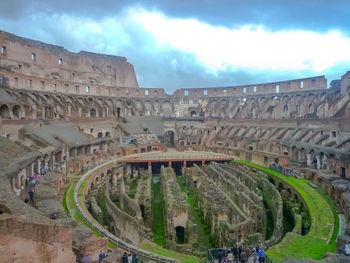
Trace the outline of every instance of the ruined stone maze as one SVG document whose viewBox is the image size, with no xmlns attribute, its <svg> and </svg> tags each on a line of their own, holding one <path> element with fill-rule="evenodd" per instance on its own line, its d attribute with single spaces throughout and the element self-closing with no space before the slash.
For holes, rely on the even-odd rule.
<svg viewBox="0 0 350 263">
<path fill-rule="evenodd" d="M 101 250 L 110 254 L 103 262 L 118 262 L 125 252 L 135 254 L 144 262 L 217 262 L 220 249 L 243 245 L 250 261 L 254 245 L 265 249 L 268 262 L 347 262 L 345 256 L 338 253 L 350 239 L 350 70 L 329 84 L 324 76 L 238 86 L 188 89 L 180 88 L 170 95 L 163 89 L 139 88 L 133 66 L 126 58 L 85 52 L 73 53 L 61 47 L 24 38 L 0 31 L 0 43 L 7 51 L 0 54 L 0 244 L 1 262 L 81 262 L 85 256 L 97 262 Z"/>
</svg>

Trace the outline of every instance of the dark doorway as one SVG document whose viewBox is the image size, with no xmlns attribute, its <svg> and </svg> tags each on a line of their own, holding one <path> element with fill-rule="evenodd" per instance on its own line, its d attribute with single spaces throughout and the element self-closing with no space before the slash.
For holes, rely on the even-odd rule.
<svg viewBox="0 0 350 263">
<path fill-rule="evenodd" d="M 168 167 L 169 163 L 167 162 L 152 162 L 152 173 L 155 174 L 160 174 L 161 166 L 164 165 L 164 167 Z"/>
<path fill-rule="evenodd" d="M 146 220 L 145 207 L 143 204 L 140 204 L 140 208 L 142 215 L 143 219 Z"/>
<path fill-rule="evenodd" d="M 264 156 L 264 165 L 267 166 L 268 164 L 268 157 L 266 156 Z"/>
<path fill-rule="evenodd" d="M 118 119 L 120 116 L 121 108 L 119 107 L 117 107 L 117 115 Z"/>
<path fill-rule="evenodd" d="M 345 167 L 341 167 L 341 178 L 345 179 L 346 177 L 346 168 Z"/>
<path fill-rule="evenodd" d="M 167 147 L 174 147 L 174 132 L 172 131 L 168 131 L 165 133 L 164 140 Z"/>
<path fill-rule="evenodd" d="M 185 238 L 185 231 L 184 227 L 180 226 L 176 227 L 175 226 L 176 236 L 176 243 L 180 244 L 184 244 Z"/>
<path fill-rule="evenodd" d="M 95 109 L 91 109 L 90 112 L 90 117 L 96 117 L 96 110 Z"/>
</svg>

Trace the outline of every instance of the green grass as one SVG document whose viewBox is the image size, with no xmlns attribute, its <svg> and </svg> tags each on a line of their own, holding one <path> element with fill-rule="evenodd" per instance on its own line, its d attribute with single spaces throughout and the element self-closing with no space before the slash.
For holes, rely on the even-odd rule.
<svg viewBox="0 0 350 263">
<path fill-rule="evenodd" d="M 165 237 L 165 231 L 164 202 L 161 190 L 160 177 L 160 175 L 156 175 L 152 177 L 155 178 L 159 177 L 159 181 L 156 183 L 152 183 L 152 206 L 153 224 L 152 229 L 154 237 L 154 241 L 157 245 L 162 246 L 164 247 L 166 242 Z"/>
<path fill-rule="evenodd" d="M 67 193 L 69 189 L 69 188 L 68 186 L 64 193 L 62 201 L 62 205 L 65 211 L 66 216 L 69 216 L 69 210 L 67 206 L 66 200 L 67 196 Z"/>
<path fill-rule="evenodd" d="M 285 262 L 294 259 L 299 259 L 308 257 L 317 260 L 321 259 L 326 252 L 336 252 L 336 239 L 338 226 L 338 217 L 336 213 L 334 205 L 332 207 L 330 199 L 328 199 L 316 189 L 311 186 L 307 180 L 284 176 L 273 170 L 247 161 L 237 161 L 237 162 L 254 167 L 268 174 L 281 179 L 293 187 L 297 191 L 299 192 L 306 203 L 311 217 L 311 225 L 310 230 L 307 235 L 304 236 L 293 233 L 287 233 L 286 235 L 280 243 L 272 247 L 267 251 L 267 255 L 272 259 L 274 263 Z M 332 237 L 328 245 L 327 240 L 332 233 Z M 332 232 L 332 228 L 334 225 L 334 232 Z"/>
<path fill-rule="evenodd" d="M 139 180 L 139 178 L 137 177 L 133 179 L 130 182 L 128 194 L 131 199 L 134 199 L 135 197 L 135 195 L 136 193 Z"/>
<path fill-rule="evenodd" d="M 139 246 L 140 248 L 148 251 L 152 253 L 153 253 L 167 257 L 173 258 L 181 261 L 181 263 L 200 263 L 201 261 L 200 259 L 194 256 L 184 254 L 176 252 L 172 250 L 168 250 L 148 240 L 143 240 Z"/>
</svg>

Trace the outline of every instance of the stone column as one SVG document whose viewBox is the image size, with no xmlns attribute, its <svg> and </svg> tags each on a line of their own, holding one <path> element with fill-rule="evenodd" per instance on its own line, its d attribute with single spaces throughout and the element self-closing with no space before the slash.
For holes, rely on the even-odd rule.
<svg viewBox="0 0 350 263">
<path fill-rule="evenodd" d="M 311 156 L 309 153 L 306 154 L 307 158 L 307 166 L 311 166 L 312 163 Z"/>
</svg>

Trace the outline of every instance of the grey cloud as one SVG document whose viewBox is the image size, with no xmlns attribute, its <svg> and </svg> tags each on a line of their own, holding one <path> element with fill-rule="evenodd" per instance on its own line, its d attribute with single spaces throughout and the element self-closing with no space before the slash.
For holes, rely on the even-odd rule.
<svg viewBox="0 0 350 263">
<path fill-rule="evenodd" d="M 204 65 L 198 62 L 194 55 L 167 49 L 156 49 L 152 37 L 135 26 L 122 21 L 123 28 L 132 42 L 123 45 L 116 39 L 111 39 L 107 36 L 94 36 L 90 39 L 76 38 L 65 31 L 55 19 L 55 15 L 67 14 L 73 16 L 101 19 L 111 16 L 115 17 L 122 16 L 124 8 L 131 5 L 137 1 L 114 1 L 110 0 L 98 1 L 45 1 L 35 0 L 29 1 L 15 0 L 2 3 L 9 15 L 2 15 L 3 9 L 0 13 L 0 19 L 1 29 L 22 36 L 58 45 L 64 46 L 68 49 L 76 52 L 83 49 L 95 52 L 108 53 L 103 47 L 112 46 L 117 50 L 113 54 L 127 57 L 130 62 L 134 65 L 136 72 L 142 79 L 139 86 L 159 88 L 165 88 L 168 93 L 172 93 L 176 88 L 208 87 L 237 85 L 258 83 L 290 79 L 312 75 L 308 72 L 255 72 L 242 70 L 238 71 L 221 71 L 216 74 L 208 73 Z M 292 28 L 299 23 L 305 27 L 303 23 L 305 16 L 310 16 L 306 24 L 314 23 L 311 27 L 322 29 L 326 21 L 319 22 L 324 14 L 335 12 L 329 16 L 331 26 L 333 19 L 338 16 L 341 26 L 346 27 L 349 22 L 342 14 L 349 14 L 346 8 L 339 12 L 342 1 L 333 1 L 333 5 L 328 1 L 319 1 L 316 5 L 314 0 L 295 8 L 289 0 L 284 1 L 285 5 L 278 5 L 276 1 L 260 1 L 256 0 L 236 1 L 218 0 L 214 6 L 212 1 L 200 1 L 196 0 L 182 1 L 145 1 L 139 4 L 151 8 L 155 8 L 175 17 L 195 17 L 214 24 L 223 24 L 231 26 L 242 23 L 264 23 L 268 21 L 267 25 L 275 24 L 275 28 L 281 27 Z M 343 65 L 337 72 L 333 71 L 329 73 L 332 78 L 338 78 L 345 70 L 347 66 Z M 317 19 L 311 22 L 312 14 L 316 14 Z M 283 8 L 290 9 L 290 13 L 284 13 Z M 172 61 L 176 61 L 175 67 Z M 98 48 L 100 43 L 102 48 Z"/>
</svg>

